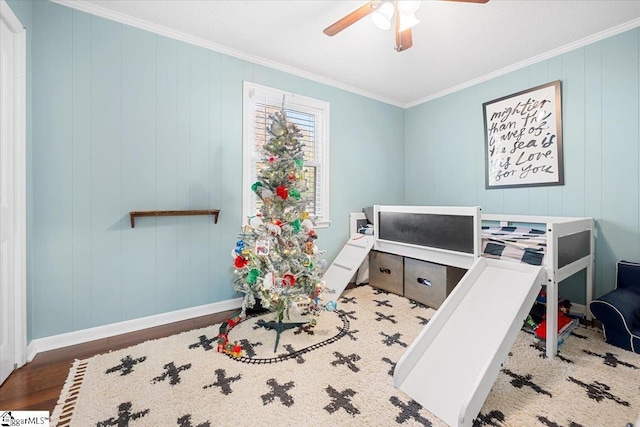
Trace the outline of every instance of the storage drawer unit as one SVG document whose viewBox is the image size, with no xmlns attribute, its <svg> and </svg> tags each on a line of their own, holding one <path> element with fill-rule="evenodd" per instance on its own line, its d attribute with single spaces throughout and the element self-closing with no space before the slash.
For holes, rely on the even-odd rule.
<svg viewBox="0 0 640 427">
<path fill-rule="evenodd" d="M 466 270 L 455 267 L 447 266 L 409 258 L 405 258 L 404 263 L 404 296 L 410 299 L 417 301 L 435 309 L 439 308 L 449 294 L 457 284 L 464 274 Z"/>
<path fill-rule="evenodd" d="M 403 257 L 398 255 L 391 254 L 375 251 L 371 251 L 369 255 L 369 282 L 371 286 L 379 288 L 399 295 L 403 295 Z"/>
</svg>

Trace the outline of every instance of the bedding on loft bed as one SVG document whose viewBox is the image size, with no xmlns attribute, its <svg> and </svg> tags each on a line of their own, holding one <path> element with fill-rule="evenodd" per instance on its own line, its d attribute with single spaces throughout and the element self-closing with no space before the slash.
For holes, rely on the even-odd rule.
<svg viewBox="0 0 640 427">
<path fill-rule="evenodd" d="M 545 231 L 532 228 L 520 227 L 498 227 L 482 226 L 482 237 L 481 256 L 491 258 L 515 262 L 525 263 L 538 266 L 543 265 L 544 256 L 546 251 L 546 236 Z"/>
</svg>

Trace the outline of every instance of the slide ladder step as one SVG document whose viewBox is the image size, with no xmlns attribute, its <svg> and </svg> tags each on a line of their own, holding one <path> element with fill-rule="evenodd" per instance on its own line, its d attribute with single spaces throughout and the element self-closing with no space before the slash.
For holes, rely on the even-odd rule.
<svg viewBox="0 0 640 427">
<path fill-rule="evenodd" d="M 366 258 L 373 246 L 375 241 L 374 235 L 353 234 L 345 244 L 340 252 L 324 274 L 323 279 L 325 280 L 327 287 L 332 289 L 336 292 L 331 298 L 336 298 L 342 293 L 357 270 Z"/>
</svg>

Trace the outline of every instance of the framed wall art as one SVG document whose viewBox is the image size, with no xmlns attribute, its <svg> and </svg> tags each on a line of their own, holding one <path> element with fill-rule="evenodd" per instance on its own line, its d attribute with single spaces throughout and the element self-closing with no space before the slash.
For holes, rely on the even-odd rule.
<svg viewBox="0 0 640 427">
<path fill-rule="evenodd" d="M 534 186 L 564 185 L 563 166 L 561 96 L 561 81 L 554 81 L 494 100 L 483 104 L 485 132 L 486 189 Z"/>
</svg>

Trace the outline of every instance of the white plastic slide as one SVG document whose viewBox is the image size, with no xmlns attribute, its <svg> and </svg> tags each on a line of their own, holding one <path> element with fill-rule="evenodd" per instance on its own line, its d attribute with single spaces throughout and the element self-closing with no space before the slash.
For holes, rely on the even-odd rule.
<svg viewBox="0 0 640 427">
<path fill-rule="evenodd" d="M 483 258 L 478 258 L 398 362 L 394 372 L 394 385 L 405 392 L 426 409 L 451 426 L 472 426 L 489 392 L 544 281 L 544 273 L 541 267 Z"/>
<path fill-rule="evenodd" d="M 340 296 L 372 248 L 375 241 L 375 236 L 360 234 L 357 233 L 352 235 L 324 274 L 323 278 L 327 287 L 333 289 L 335 292 L 331 298 L 336 299 Z"/>
</svg>

